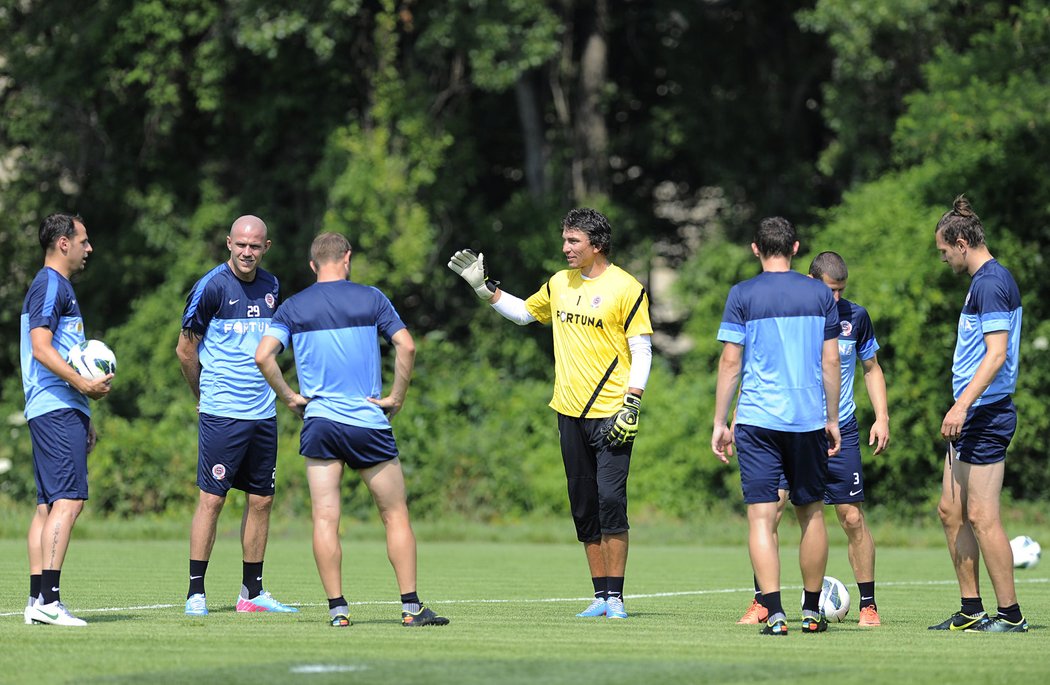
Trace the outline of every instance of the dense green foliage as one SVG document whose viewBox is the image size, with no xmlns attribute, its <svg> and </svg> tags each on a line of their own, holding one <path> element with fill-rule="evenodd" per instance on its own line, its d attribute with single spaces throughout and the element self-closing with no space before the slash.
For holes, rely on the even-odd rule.
<svg viewBox="0 0 1050 685">
<path fill-rule="evenodd" d="M 214 0 L 137 0 L 0 2 L 0 272 L 0 367 L 7 438 L 0 443 L 0 500 L 29 503 L 33 492 L 29 439 L 21 416 L 17 311 L 40 258 L 34 232 L 42 214 L 73 209 L 83 213 L 96 250 L 77 286 L 90 336 L 106 339 L 121 363 L 113 395 L 94 407 L 101 440 L 92 460 L 92 506 L 122 515 L 185 510 L 195 499 L 196 413 L 173 354 L 185 295 L 195 279 L 224 258 L 225 228 L 242 212 L 267 220 L 275 245 L 264 261 L 290 295 L 310 282 L 305 248 L 320 229 L 346 232 L 355 248 L 353 277 L 387 291 L 418 340 L 417 374 L 405 409 L 395 424 L 417 513 L 495 520 L 566 509 L 554 414 L 546 407 L 552 376 L 550 333 L 537 325 L 521 330 L 492 313 L 443 265 L 453 249 L 478 246 L 508 291 L 525 297 L 564 263 L 558 252 L 559 219 L 571 205 L 597 205 L 614 221 L 614 259 L 650 284 L 658 335 L 653 377 L 646 393 L 631 485 L 632 506 L 684 517 L 738 496 L 736 469 L 719 464 L 708 448 L 719 318 L 728 287 L 759 268 L 746 247 L 751 225 L 762 215 L 783 214 L 802 226 L 801 271 L 816 250 L 839 250 L 851 267 L 848 296 L 866 306 L 874 318 L 889 388 L 893 444 L 867 467 L 873 501 L 928 511 L 940 470 L 939 422 L 950 403 L 949 369 L 955 322 L 967 283 L 939 264 L 932 238 L 935 221 L 958 192 L 967 192 L 985 223 L 992 251 L 1018 277 L 1025 305 L 1019 427 L 1008 469 L 1008 490 L 1019 499 L 1050 496 L 1050 467 L 1039 449 L 1050 422 L 1042 404 L 1050 386 L 1048 295 L 1041 244 L 1050 236 L 1050 176 L 1045 169 L 1050 123 L 1050 10 L 1037 1 L 973 3 L 945 0 L 818 1 L 800 9 L 753 0 L 718 3 L 457 0 L 453 2 Z M 295 420 L 281 409 L 280 507 L 302 511 L 306 505 Z M 367 494 L 358 487 L 349 495 L 351 511 L 368 511 Z M 677 277 L 673 286 L 656 288 L 656 270 L 670 266 Z M 860 423 L 870 423 L 870 407 L 858 382 Z"/>
</svg>

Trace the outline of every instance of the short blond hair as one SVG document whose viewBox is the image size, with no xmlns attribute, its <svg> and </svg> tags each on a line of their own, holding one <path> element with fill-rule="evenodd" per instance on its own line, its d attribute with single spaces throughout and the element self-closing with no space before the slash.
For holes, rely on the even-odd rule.
<svg viewBox="0 0 1050 685">
<path fill-rule="evenodd" d="M 345 236 L 330 231 L 319 235 L 313 240 L 310 251 L 311 261 L 318 266 L 341 260 L 346 253 L 351 250 L 351 245 Z"/>
</svg>

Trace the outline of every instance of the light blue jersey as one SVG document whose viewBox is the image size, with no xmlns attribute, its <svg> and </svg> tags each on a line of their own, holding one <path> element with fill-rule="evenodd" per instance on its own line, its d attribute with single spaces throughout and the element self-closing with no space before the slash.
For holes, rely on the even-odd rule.
<svg viewBox="0 0 1050 685">
<path fill-rule="evenodd" d="M 290 344 L 294 352 L 301 395 L 310 399 L 305 411 L 305 418 L 324 418 L 344 424 L 369 428 L 389 429 L 390 423 L 381 408 L 369 402 L 367 398 L 380 398 L 382 394 L 381 364 L 378 338 L 380 334 L 388 341 L 405 326 L 390 301 L 376 288 L 347 281 L 319 282 L 288 299 L 275 316 L 266 335 L 276 338 L 286 349 Z"/>
<path fill-rule="evenodd" d="M 954 398 L 958 398 L 973 379 L 977 369 L 986 352 L 984 334 L 1005 330 L 1008 335 L 1006 360 L 991 384 L 974 403 L 973 407 L 998 401 L 1010 395 L 1015 391 L 1018 372 L 1020 337 L 1022 318 L 1021 298 L 1017 284 L 1008 270 L 993 259 L 982 265 L 974 275 L 959 319 L 957 341 L 952 365 Z"/>
<path fill-rule="evenodd" d="M 85 340 L 83 320 L 72 285 L 68 279 L 50 267 L 44 267 L 36 275 L 25 296 L 20 321 L 20 349 L 22 380 L 25 397 L 25 416 L 27 420 L 60 409 L 76 409 L 90 416 L 87 398 L 49 370 L 34 358 L 30 333 L 32 328 L 45 327 L 53 332 L 52 344 L 64 360 L 72 347 Z"/>
<path fill-rule="evenodd" d="M 823 283 L 793 271 L 783 272 L 765 272 L 730 289 L 718 335 L 718 340 L 744 346 L 741 391 L 735 423 L 788 432 L 807 432 L 824 428 L 826 407 L 822 371 L 823 343 L 839 336 L 840 330 L 838 315 L 832 291 Z"/>
<path fill-rule="evenodd" d="M 880 347 L 875 337 L 872 322 L 866 309 L 841 297 L 837 306 L 840 323 L 840 332 L 838 341 L 841 369 L 841 377 L 839 411 L 840 426 L 846 424 L 856 411 L 854 396 L 854 382 L 857 364 L 872 359 Z"/>
<path fill-rule="evenodd" d="M 242 282 L 225 262 L 210 271 L 195 284 L 188 297 L 181 327 L 203 336 L 198 351 L 201 366 L 199 411 L 203 414 L 245 420 L 270 418 L 276 415 L 275 395 L 255 364 L 255 351 L 278 305 L 279 283 L 273 275 L 259 268 L 252 282 Z"/>
</svg>

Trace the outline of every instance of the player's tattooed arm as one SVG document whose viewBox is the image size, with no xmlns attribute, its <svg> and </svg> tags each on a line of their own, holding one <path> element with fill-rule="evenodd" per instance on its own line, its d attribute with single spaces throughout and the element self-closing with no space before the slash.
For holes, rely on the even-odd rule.
<svg viewBox="0 0 1050 685">
<path fill-rule="evenodd" d="M 182 373 L 198 402 L 200 398 L 200 375 L 201 369 L 198 351 L 198 347 L 202 339 L 201 335 L 188 328 L 184 328 L 181 332 L 176 349 Z"/>
</svg>

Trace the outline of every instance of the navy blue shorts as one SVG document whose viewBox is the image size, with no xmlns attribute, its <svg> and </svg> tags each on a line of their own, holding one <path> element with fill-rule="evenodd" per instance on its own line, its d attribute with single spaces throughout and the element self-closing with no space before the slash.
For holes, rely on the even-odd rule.
<svg viewBox="0 0 1050 685">
<path fill-rule="evenodd" d="M 828 468 L 827 439 L 823 429 L 800 433 L 781 431 L 753 426 L 736 424 L 734 435 L 741 475 L 741 486 L 746 504 L 753 504 L 779 501 L 779 491 L 786 482 L 792 504 L 799 506 L 823 500 Z"/>
<path fill-rule="evenodd" d="M 825 504 L 831 505 L 864 502 L 864 480 L 861 459 L 859 428 L 856 417 L 852 416 L 846 423 L 840 426 L 841 442 L 841 449 L 838 455 L 828 458 L 828 475 L 824 497 Z"/>
<path fill-rule="evenodd" d="M 968 413 L 959 438 L 955 442 L 956 457 L 962 462 L 980 465 L 997 463 L 1004 460 L 1016 428 L 1016 408 L 1009 396 L 994 403 L 972 407 Z"/>
<path fill-rule="evenodd" d="M 28 421 L 31 437 L 38 504 L 52 504 L 58 499 L 88 500 L 88 480 L 87 457 L 88 430 L 90 421 L 87 415 L 76 409 L 59 409 L 33 418 Z"/>
<path fill-rule="evenodd" d="M 596 542 L 606 535 L 620 534 L 629 530 L 627 511 L 627 482 L 633 443 L 615 446 L 610 445 L 606 435 L 609 418 L 575 418 L 558 413 L 558 423 L 561 449 L 566 476 L 570 508 L 579 541 L 584 542 Z"/>
<path fill-rule="evenodd" d="M 326 418 L 314 417 L 305 420 L 300 439 L 300 455 L 316 459 L 340 459 L 353 470 L 365 469 L 397 458 L 399 454 L 392 429 L 369 428 L 340 423 Z"/>
<path fill-rule="evenodd" d="M 276 417 L 254 420 L 237 419 L 204 414 L 199 415 L 199 448 L 197 484 L 202 491 L 224 497 L 232 487 L 251 494 L 266 496 L 275 494 L 275 484 L 277 449 L 277 426 Z"/>
</svg>

